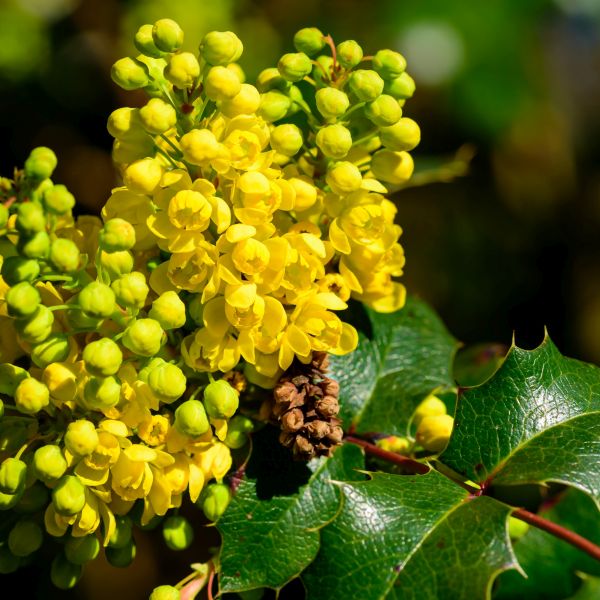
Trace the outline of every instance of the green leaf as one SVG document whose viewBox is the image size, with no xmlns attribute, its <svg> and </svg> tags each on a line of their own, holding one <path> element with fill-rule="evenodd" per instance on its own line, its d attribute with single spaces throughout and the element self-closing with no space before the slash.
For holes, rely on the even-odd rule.
<svg viewBox="0 0 600 600">
<path fill-rule="evenodd" d="M 553 481 L 567 483 L 588 492 L 598 503 L 600 496 L 600 368 L 562 356 L 547 337 L 539 347 L 531 351 L 513 347 L 502 365 L 493 377 L 480 386 L 460 391 L 453 433 L 448 446 L 439 460 L 474 481 L 507 485 Z"/>
<path fill-rule="evenodd" d="M 506 520 L 511 508 L 487 497 L 473 498 L 464 490 L 437 472 L 432 471 L 422 476 L 408 476 L 373 473 L 370 481 L 343 484 L 345 501 L 340 515 L 321 532 L 321 548 L 316 559 L 302 575 L 309 600 L 329 600 L 333 598 L 357 598 L 375 600 L 387 597 L 397 599 L 484 598 L 492 577 L 502 570 L 516 566 L 507 535 Z"/>
<path fill-rule="evenodd" d="M 595 575 L 600 575 L 600 563 L 568 543 L 555 537 L 544 531 L 531 527 L 514 545 L 514 551 L 521 566 L 527 575 L 527 579 L 515 572 L 504 573 L 499 577 L 496 598 L 504 600 L 511 600 L 515 598 L 526 598 L 530 600 L 557 600 L 566 598 L 574 593 L 583 583 L 575 571 L 580 571 Z M 582 535 L 594 543 L 600 543 L 600 520 L 596 506 L 588 496 L 575 489 L 571 489 L 562 495 L 560 501 L 540 514 L 544 517 Z"/>
<path fill-rule="evenodd" d="M 405 308 L 390 314 L 381 314 L 369 309 L 355 308 L 351 320 L 359 331 L 359 343 L 355 352 L 342 357 L 331 357 L 331 377 L 339 381 L 341 414 L 346 430 L 352 423 L 359 432 L 376 432 L 407 436 L 410 419 L 415 408 L 428 394 L 437 389 L 446 390 L 455 386 L 451 374 L 451 366 L 458 343 L 448 332 L 434 311 L 420 300 L 408 297 Z"/>
<path fill-rule="evenodd" d="M 216 525 L 222 537 L 220 588 L 222 592 L 242 591 L 260 587 L 279 589 L 301 572 L 317 556 L 320 540 L 319 530 L 334 518 L 340 509 L 341 491 L 332 481 L 356 480 L 362 477 L 355 469 L 364 469 L 364 458 L 359 448 L 350 444 L 339 447 L 331 458 L 314 459 L 308 463 L 293 462 L 289 451 L 278 443 L 276 429 L 267 427 L 253 437 L 253 451 L 244 476 L 230 505 Z"/>
<path fill-rule="evenodd" d="M 597 600 L 600 596 L 600 578 L 594 577 L 584 576 L 582 585 L 574 595 L 568 600 Z"/>
</svg>

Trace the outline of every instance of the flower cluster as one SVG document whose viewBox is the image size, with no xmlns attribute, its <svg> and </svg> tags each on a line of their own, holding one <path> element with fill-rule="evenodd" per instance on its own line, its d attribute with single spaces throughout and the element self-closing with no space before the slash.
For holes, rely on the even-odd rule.
<svg viewBox="0 0 600 600">
<path fill-rule="evenodd" d="M 131 533 L 133 521 L 144 528 L 180 505 L 186 493 L 213 520 L 221 515 L 229 499 L 223 497 L 221 481 L 232 465 L 231 449 L 243 447 L 253 423 L 237 413 L 239 392 L 223 379 L 196 375 L 180 361 L 179 348 L 188 316 L 183 302 L 173 290 L 156 295 L 147 284 L 147 271 L 134 268 L 143 255 L 134 250 L 139 241 L 133 224 L 121 218 L 107 219 L 104 224 L 97 217 L 72 217 L 74 198 L 66 188 L 50 179 L 57 161 L 51 149 L 36 148 L 13 180 L 0 180 L 0 332 L 0 510 L 9 512 L 5 522 L 13 522 L 7 541 L 0 540 L 0 572 L 9 572 L 41 547 L 44 530 L 64 544 L 52 567 L 52 580 L 60 587 L 72 587 L 81 573 L 81 564 L 97 556 L 101 536 L 110 562 L 125 567 L 133 560 L 135 545 Z M 180 550 L 191 542 L 189 522 L 171 515 L 164 522 L 164 537 L 169 546 Z"/>
<path fill-rule="evenodd" d="M 271 388 L 295 358 L 309 364 L 313 351 L 346 354 L 357 346 L 357 331 L 339 317 L 351 296 L 379 311 L 392 312 L 404 306 L 405 289 L 395 278 L 403 273 L 404 255 L 398 240 L 402 230 L 394 221 L 396 206 L 383 195 L 388 191 L 382 182 L 400 185 L 412 175 L 413 165 L 409 152 L 419 142 L 420 130 L 411 118 L 402 117 L 402 106 L 415 90 L 402 55 L 389 49 L 365 57 L 359 44 L 350 40 L 336 45 L 316 28 L 301 29 L 293 39 L 297 52 L 283 55 L 277 66 L 260 72 L 255 86 L 247 83 L 237 62 L 243 51 L 242 43 L 233 32 L 209 32 L 202 40 L 198 54 L 181 51 L 183 32 L 177 23 L 164 19 L 138 30 L 135 41 L 139 56 L 117 60 L 111 73 L 115 82 L 125 89 L 144 88 L 152 98 L 141 108 L 119 108 L 108 118 L 108 130 L 115 138 L 113 156 L 123 175 L 123 186 L 114 190 L 103 211 L 104 219 L 119 217 L 131 223 L 136 233 L 135 249 L 153 259 L 149 285 L 156 293 L 187 292 L 197 329 L 184 340 L 181 350 L 187 366 L 198 372 L 230 371 L 243 359 L 250 381 Z"/>
</svg>

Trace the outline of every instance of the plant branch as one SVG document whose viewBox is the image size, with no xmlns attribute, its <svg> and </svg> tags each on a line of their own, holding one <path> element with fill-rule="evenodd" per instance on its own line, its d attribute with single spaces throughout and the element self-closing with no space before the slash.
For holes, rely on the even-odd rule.
<svg viewBox="0 0 600 600">
<path fill-rule="evenodd" d="M 359 438 L 352 436 L 346 436 L 345 441 L 362 447 L 365 452 L 366 453 L 386 461 L 409 469 L 419 474 L 425 474 L 431 469 L 426 465 L 410 458 L 393 452 L 387 451 L 373 444 Z"/>
<path fill-rule="evenodd" d="M 512 512 L 512 516 L 567 542 L 600 562 L 600 547 L 592 542 L 576 533 L 541 516 L 521 508 L 517 508 Z M 344 438 L 346 442 L 361 446 L 366 453 L 391 463 L 412 469 L 417 473 L 423 474 L 429 471 L 429 467 L 408 457 L 384 450 L 362 439 L 349 435 Z M 470 492 L 472 496 L 479 496 L 485 494 L 485 488 L 478 489 L 464 482 L 448 477 L 464 489 Z M 443 475 L 448 475 L 441 471 Z"/>
<path fill-rule="evenodd" d="M 516 509 L 512 514 L 512 516 L 542 530 L 543 530 L 563 540 L 586 553 L 593 558 L 600 561 L 600 547 L 578 534 L 525 509 Z"/>
</svg>

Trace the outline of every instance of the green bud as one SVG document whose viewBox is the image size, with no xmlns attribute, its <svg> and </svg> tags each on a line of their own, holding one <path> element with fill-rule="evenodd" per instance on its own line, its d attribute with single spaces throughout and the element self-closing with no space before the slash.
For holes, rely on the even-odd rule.
<svg viewBox="0 0 600 600">
<path fill-rule="evenodd" d="M 50 148 L 44 147 L 38 147 L 32 150 L 24 165 L 25 173 L 28 177 L 39 180 L 47 179 L 51 176 L 57 164 L 57 158 L 55 154 Z"/>
<path fill-rule="evenodd" d="M 137 31 L 134 37 L 134 44 L 139 52 L 149 57 L 156 58 L 161 58 L 165 54 L 160 50 L 158 49 L 154 42 L 153 35 L 153 24 L 143 24 Z"/>
<path fill-rule="evenodd" d="M 101 249 L 108 253 L 129 250 L 135 245 L 136 240 L 134 226 L 129 222 L 120 218 L 114 218 L 106 221 L 98 235 L 98 244 Z"/>
<path fill-rule="evenodd" d="M 45 231 L 41 231 L 29 236 L 22 235 L 19 240 L 18 247 L 20 253 L 29 258 L 45 259 L 49 256 L 50 248 L 50 237 Z"/>
<path fill-rule="evenodd" d="M 23 494 L 19 502 L 15 507 L 15 512 L 22 514 L 33 514 L 45 509 L 48 504 L 49 498 L 49 493 L 47 488 L 42 482 L 35 482 L 34 484 L 24 490 Z"/>
<path fill-rule="evenodd" d="M 150 290 L 146 283 L 145 276 L 140 272 L 136 271 L 131 273 L 124 275 L 112 283 L 111 287 L 115 294 L 116 300 L 118 304 L 124 307 L 141 309 L 145 304 L 147 296 Z"/>
<path fill-rule="evenodd" d="M 352 146 L 352 137 L 350 131 L 342 125 L 338 124 L 333 124 L 321 128 L 316 135 L 316 145 L 320 148 L 324 155 L 330 158 L 340 159 L 346 156 Z"/>
<path fill-rule="evenodd" d="M 112 280 L 116 279 L 125 274 L 131 272 L 134 266 L 134 259 L 132 253 L 126 250 L 122 251 L 114 252 L 109 253 L 101 250 L 99 259 L 101 267 Z"/>
<path fill-rule="evenodd" d="M 508 522 L 508 529 L 509 535 L 512 540 L 517 540 L 527 533 L 530 527 L 528 523 L 514 517 L 510 516 Z"/>
<path fill-rule="evenodd" d="M 38 550 L 42 544 L 44 535 L 41 527 L 33 521 L 27 520 L 21 520 L 16 523 L 10 531 L 8 538 L 8 546 L 12 554 L 19 557 L 24 557 L 29 555 Z"/>
<path fill-rule="evenodd" d="M 369 102 L 374 100 L 383 93 L 384 82 L 377 72 L 371 70 L 361 69 L 351 73 L 348 83 L 350 89 L 360 101 Z"/>
<path fill-rule="evenodd" d="M 192 526 L 184 516 L 174 516 L 167 517 L 163 524 L 163 537 L 166 544 L 170 549 L 177 551 L 187 549 L 192 543 L 194 536 L 194 532 Z"/>
<path fill-rule="evenodd" d="M 265 93 L 272 90 L 276 90 L 284 92 L 288 91 L 291 85 L 289 81 L 282 77 L 278 69 L 273 67 L 262 70 L 257 78 L 256 87 L 260 93 Z"/>
<path fill-rule="evenodd" d="M 26 342 L 32 344 L 38 344 L 46 340 L 51 333 L 54 321 L 54 317 L 53 312 L 49 310 L 46 306 L 40 304 L 32 315 L 27 318 L 17 319 L 14 323 L 17 331 L 21 339 Z"/>
<path fill-rule="evenodd" d="M 0 204 L 0 230 L 5 229 L 7 225 L 9 216 L 9 211 L 7 207 L 3 204 Z"/>
<path fill-rule="evenodd" d="M 75 475 L 63 475 L 52 492 L 52 500 L 54 508 L 59 514 L 66 516 L 71 516 L 75 515 L 81 511 L 85 504 L 85 487 Z"/>
<path fill-rule="evenodd" d="M 333 57 L 326 55 L 321 55 L 316 58 L 316 64 L 313 68 L 312 73 L 312 78 L 314 79 L 318 86 L 328 86 L 331 82 L 333 70 Z"/>
<path fill-rule="evenodd" d="M 242 415 L 234 415 L 228 423 L 226 439 L 223 441 L 230 449 L 238 449 L 247 444 L 249 438 L 248 434 L 253 431 L 254 427 L 252 420 Z"/>
<path fill-rule="evenodd" d="M 31 201 L 38 203 L 43 203 L 43 197 L 46 192 L 54 187 L 54 184 L 51 179 L 47 178 L 39 182 L 30 192 L 29 196 Z"/>
<path fill-rule="evenodd" d="M 347 69 L 351 69 L 360 63 L 363 57 L 363 51 L 360 45 L 355 40 L 346 40 L 337 45 L 336 49 L 337 59 L 342 67 Z"/>
<path fill-rule="evenodd" d="M 121 386 L 117 379 L 113 376 L 101 377 L 96 377 L 92 376 L 85 384 L 83 392 L 84 401 L 90 409 L 103 411 L 116 405 L 120 401 Z"/>
<path fill-rule="evenodd" d="M 56 556 L 54 558 L 51 565 L 50 578 L 54 586 L 60 589 L 64 590 L 73 589 L 81 577 L 83 570 L 81 565 L 71 563 L 62 552 Z"/>
<path fill-rule="evenodd" d="M 172 105 L 167 103 L 159 98 L 151 98 L 145 106 L 141 108 L 139 114 L 141 122 L 145 130 L 151 134 L 160 134 L 164 133 L 176 125 L 177 115 L 175 110 Z M 121 249 L 129 249 L 127 248 L 118 248 Z"/>
<path fill-rule="evenodd" d="M 80 307 L 89 315 L 98 318 L 105 318 L 110 316 L 116 310 L 114 291 L 107 285 L 96 281 L 89 284 L 82 289 L 78 296 L 78 302 Z"/>
<path fill-rule="evenodd" d="M 0 574 L 9 574 L 15 572 L 20 566 L 21 562 L 20 558 L 16 556 L 11 552 L 7 546 L 2 545 L 0 548 Z"/>
<path fill-rule="evenodd" d="M 271 132 L 270 141 L 272 149 L 286 156 L 292 157 L 301 149 L 303 142 L 303 138 L 301 130 L 295 124 L 283 124 L 274 128 Z"/>
<path fill-rule="evenodd" d="M 23 495 L 23 491 L 15 494 L 5 494 L 0 491 L 0 511 L 5 511 L 13 509 L 20 501 Z"/>
<path fill-rule="evenodd" d="M 405 72 L 398 77 L 392 80 L 385 82 L 384 91 L 395 98 L 400 100 L 404 100 L 412 97 L 415 90 L 415 84 L 413 79 Z"/>
<path fill-rule="evenodd" d="M 371 102 L 365 105 L 364 112 L 369 120 L 379 127 L 383 127 L 393 125 L 398 122 L 402 115 L 402 109 L 395 98 L 387 94 L 383 94 Z"/>
<path fill-rule="evenodd" d="M 198 60 L 194 54 L 187 52 L 182 52 L 170 56 L 168 63 L 164 71 L 165 78 L 173 84 L 176 88 L 185 89 L 194 86 L 200 74 L 200 66 Z"/>
<path fill-rule="evenodd" d="M 70 423 L 67 428 L 64 438 L 64 442 L 68 451 L 75 456 L 82 457 L 91 454 L 96 448 L 99 442 L 99 438 L 93 423 L 85 419 L 80 419 Z"/>
<path fill-rule="evenodd" d="M 148 384 L 148 380 L 149 374 L 155 369 L 167 363 L 164 359 L 159 357 L 155 357 L 148 360 L 143 368 L 138 371 L 138 379 Z"/>
<path fill-rule="evenodd" d="M 301 51 L 297 53 L 289 53 L 282 56 L 278 63 L 278 69 L 281 75 L 287 80 L 291 82 L 296 82 L 301 80 L 312 72 L 312 63 L 309 57 Z"/>
<path fill-rule="evenodd" d="M 38 367 L 43 368 L 54 362 L 63 362 L 68 358 L 70 351 L 69 339 L 67 334 L 60 334 L 56 333 L 49 336 L 42 342 L 32 347 L 31 354 L 31 359 Z"/>
<path fill-rule="evenodd" d="M 164 332 L 159 323 L 153 319 L 147 318 L 145 319 L 138 319 L 128 326 L 123 337 L 122 344 L 135 354 L 142 356 L 152 356 L 158 353 L 163 343 Z"/>
<path fill-rule="evenodd" d="M 78 302 L 77 303 L 78 298 L 76 296 L 71 298 L 67 301 L 67 305 L 71 305 L 75 308 L 66 310 L 66 316 L 70 327 L 76 330 L 80 329 L 97 330 L 103 320 L 92 316 L 91 316 L 79 309 Z"/>
<path fill-rule="evenodd" d="M 114 82 L 122 88 L 126 90 L 132 90 L 142 88 L 148 85 L 150 80 L 147 66 L 140 61 L 129 57 L 118 59 L 111 68 L 111 77 Z"/>
<path fill-rule="evenodd" d="M 75 198 L 63 184 L 57 184 L 45 190 L 43 194 L 43 202 L 45 207 L 48 212 L 57 215 L 63 215 L 69 213 L 75 205 Z"/>
<path fill-rule="evenodd" d="M 373 58 L 372 63 L 374 69 L 384 80 L 392 80 L 400 76 L 406 70 L 406 60 L 401 54 L 395 51 L 387 49 L 383 49 L 378 51 Z"/>
<path fill-rule="evenodd" d="M 324 48 L 325 42 L 322 32 L 317 27 L 308 27 L 300 30 L 294 35 L 293 42 L 295 48 L 300 52 L 312 57 Z"/>
<path fill-rule="evenodd" d="M 181 596 L 180 591 L 176 588 L 172 586 L 168 585 L 162 585 L 153 589 L 152 593 L 150 595 L 149 600 L 181 600 Z"/>
<path fill-rule="evenodd" d="M 174 425 L 178 431 L 191 437 L 197 437 L 207 432 L 210 428 L 209 422 L 202 402 L 195 400 L 187 400 L 178 407 L 175 412 L 175 418 Z"/>
<path fill-rule="evenodd" d="M 64 475 L 67 469 L 68 465 L 60 447 L 57 445 L 50 444 L 40 447 L 35 451 L 33 459 L 33 466 L 34 472 L 39 479 L 44 482 L 50 483 L 59 479 Z"/>
<path fill-rule="evenodd" d="M 82 357 L 85 363 L 86 370 L 93 375 L 104 377 L 117 373 L 121 365 L 123 357 L 121 350 L 117 344 L 111 339 L 107 338 L 101 338 L 86 345 L 83 352 Z"/>
<path fill-rule="evenodd" d="M 339 195 L 347 194 L 357 190 L 361 187 L 362 181 L 362 176 L 359 169 L 352 163 L 344 161 L 336 163 L 330 167 L 327 173 L 326 180 L 333 192 Z"/>
<path fill-rule="evenodd" d="M 164 330 L 168 330 L 178 328 L 184 325 L 186 320 L 185 305 L 178 295 L 175 291 L 167 291 L 162 294 L 152 303 L 152 307 L 148 313 L 149 317 L 157 321 Z"/>
<path fill-rule="evenodd" d="M 416 441 L 426 450 L 430 452 L 437 453 L 442 451 L 446 445 L 452 432 L 453 424 L 453 418 L 448 414 L 427 416 L 422 419 L 417 429 L 415 437 Z"/>
<path fill-rule="evenodd" d="M 227 508 L 231 500 L 231 492 L 229 488 L 226 484 L 218 483 L 208 484 L 201 497 L 202 509 L 207 518 L 211 521 L 216 521 L 220 518 Z"/>
<path fill-rule="evenodd" d="M 106 558 L 112 566 L 120 568 L 125 568 L 131 565 L 136 555 L 136 546 L 133 539 L 127 544 L 123 548 L 106 547 L 105 552 Z"/>
<path fill-rule="evenodd" d="M 5 301 L 7 306 L 8 314 L 14 317 L 27 317 L 33 315 L 36 311 L 41 301 L 40 295 L 37 289 L 27 282 L 21 282 L 10 288 L 6 294 Z"/>
<path fill-rule="evenodd" d="M 208 64 L 213 65 L 226 65 L 230 63 L 235 62 L 241 57 L 243 50 L 243 45 L 239 38 L 232 32 L 228 31 L 225 32 L 213 31 L 205 35 L 201 42 L 199 50 L 201 54 Z"/>
<path fill-rule="evenodd" d="M 204 389 L 204 405 L 209 416 L 220 419 L 226 419 L 232 417 L 239 405 L 239 396 L 235 389 L 226 381 L 222 379 L 211 383 Z"/>
<path fill-rule="evenodd" d="M 78 565 L 82 565 L 94 559 L 98 556 L 100 549 L 100 544 L 98 538 L 93 533 L 82 537 L 68 537 L 64 545 L 64 550 L 67 560 L 73 564 Z"/>
<path fill-rule="evenodd" d="M 167 403 L 173 402 L 183 395 L 186 389 L 187 381 L 183 371 L 174 364 L 165 363 L 150 371 L 148 378 L 148 384 L 160 401 Z"/>
<path fill-rule="evenodd" d="M 76 271 L 80 265 L 80 255 L 79 248 L 71 239 L 60 238 L 55 240 L 51 243 L 50 250 L 50 259 L 54 266 L 60 271 L 68 273 Z"/>
<path fill-rule="evenodd" d="M 174 21 L 170 19 L 160 19 L 154 23 L 152 30 L 152 36 L 155 46 L 161 51 L 170 53 L 176 51 L 183 45 L 184 33 L 180 26 Z"/>
<path fill-rule="evenodd" d="M 18 231 L 27 235 L 32 235 L 38 232 L 45 231 L 47 222 L 45 213 L 41 205 L 36 202 L 26 202 L 18 205 L 15 226 Z"/>
<path fill-rule="evenodd" d="M 261 117 L 266 121 L 273 122 L 284 118 L 287 114 L 291 106 L 291 101 L 289 97 L 280 92 L 273 90 L 274 91 L 269 91 L 261 95 L 261 101 L 257 113 Z"/>
<path fill-rule="evenodd" d="M 409 118 L 401 118 L 397 123 L 391 126 L 381 128 L 380 133 L 380 138 L 383 145 L 392 150 L 397 151 L 407 151 L 411 150 L 417 146 L 420 140 L 420 128 L 416 122 Z"/>
<path fill-rule="evenodd" d="M 19 459 L 10 457 L 5 459 L 0 466 L 0 492 L 12 495 L 23 491 L 25 484 L 25 480 L 27 472 L 27 466 L 25 462 Z"/>
<path fill-rule="evenodd" d="M 347 94 L 340 90 L 330 87 L 326 87 L 317 90 L 315 97 L 318 110 L 327 119 L 338 117 L 342 115 L 348 110 L 350 103 Z"/>
<path fill-rule="evenodd" d="M 20 282 L 33 282 L 39 276 L 40 270 L 39 262 L 36 260 L 24 258 L 20 256 L 10 256 L 5 258 L 2 264 L 1 274 L 3 278 L 8 285 L 13 286 Z"/>
<path fill-rule="evenodd" d="M 21 381 L 18 385 L 15 391 L 15 404 L 18 410 L 23 413 L 32 415 L 37 413 L 49 404 L 49 390 L 45 385 L 36 379 L 29 377 Z"/>
<path fill-rule="evenodd" d="M 132 530 L 133 524 L 131 518 L 127 516 L 119 516 L 118 514 L 115 518 L 115 530 L 108 542 L 108 546 L 114 548 L 123 548 L 131 542 L 132 538 Z"/>
</svg>

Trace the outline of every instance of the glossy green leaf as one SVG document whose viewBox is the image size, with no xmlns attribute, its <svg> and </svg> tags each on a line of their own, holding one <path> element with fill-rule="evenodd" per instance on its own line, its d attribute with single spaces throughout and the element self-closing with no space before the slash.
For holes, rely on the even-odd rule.
<svg viewBox="0 0 600 600">
<path fill-rule="evenodd" d="M 504 600 L 511 600 L 515 598 L 526 598 L 530 600 L 557 600 L 566 598 L 575 593 L 583 582 L 576 572 L 580 571 L 594 575 L 600 575 L 600 564 L 586 554 L 566 542 L 532 526 L 514 545 L 514 551 L 527 579 L 516 572 L 508 572 L 501 575 L 498 581 L 498 589 L 494 597 Z M 575 489 L 569 489 L 552 508 L 541 511 L 541 516 L 581 535 L 595 543 L 600 543 L 600 520 L 597 507 L 587 495 Z"/>
<path fill-rule="evenodd" d="M 358 447 L 348 444 L 338 448 L 331 459 L 315 459 L 308 463 L 293 462 L 289 451 L 278 443 L 276 429 L 268 427 L 253 437 L 254 448 L 244 476 L 229 507 L 217 524 L 222 537 L 220 588 L 222 592 L 240 591 L 261 587 L 280 588 L 297 575 L 314 559 L 319 549 L 320 535 L 319 530 L 334 518 L 340 509 L 341 497 L 340 487 L 334 481 L 356 480 L 364 477 L 356 470 L 364 468 L 363 455 Z"/>
<path fill-rule="evenodd" d="M 387 597 L 397 599 L 484 598 L 492 579 L 499 571 L 516 566 L 506 531 L 506 521 L 510 508 L 490 498 L 470 498 L 467 492 L 434 470 L 423 476 L 408 476 L 374 473 L 370 481 L 343 484 L 345 501 L 340 515 L 321 532 L 321 548 L 316 559 L 302 575 L 309 600 L 328 600 L 332 598 L 357 598 L 375 600 Z"/>
<path fill-rule="evenodd" d="M 454 430 L 448 446 L 439 460 L 474 481 L 508 485 L 552 481 L 568 483 L 587 492 L 598 501 L 600 497 L 600 368 L 562 356 L 548 337 L 539 347 L 531 351 L 513 347 L 502 365 L 493 377 L 478 387 L 461 390 L 457 407 Z"/>
<path fill-rule="evenodd" d="M 346 428 L 353 424 L 358 432 L 375 432 L 399 435 L 406 435 L 412 414 L 418 403 L 435 389 L 445 390 L 454 387 L 454 382 L 451 376 L 451 366 L 458 343 L 448 332 L 434 311 L 423 302 L 414 298 L 408 298 L 406 306 L 396 313 L 382 314 L 360 307 L 355 307 L 350 319 L 359 330 L 359 345 L 355 352 L 342 357 L 331 357 L 330 376 L 339 381 L 341 413 Z"/>
</svg>

